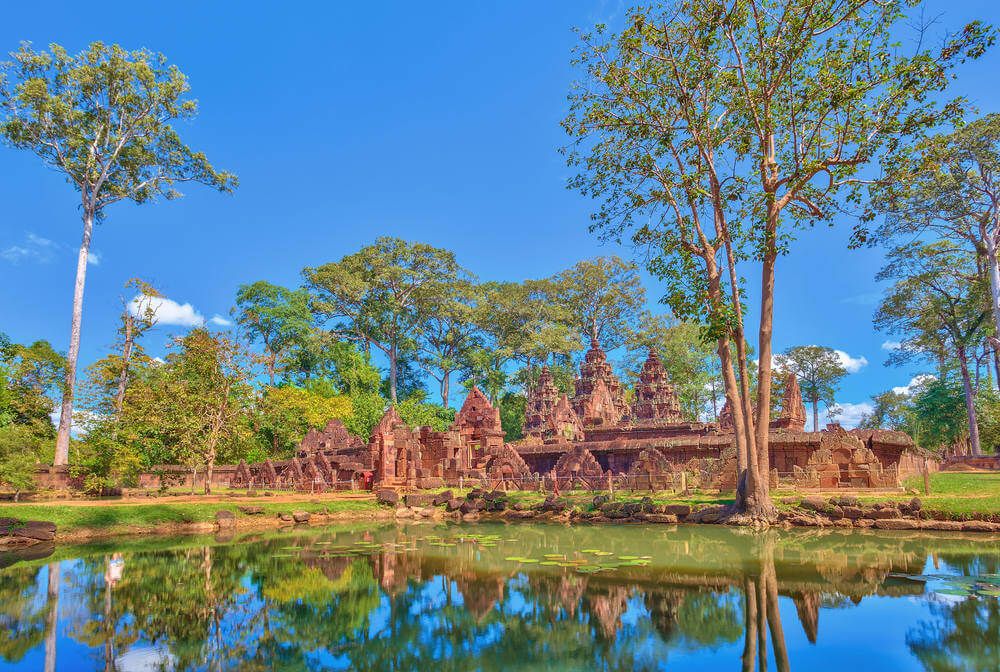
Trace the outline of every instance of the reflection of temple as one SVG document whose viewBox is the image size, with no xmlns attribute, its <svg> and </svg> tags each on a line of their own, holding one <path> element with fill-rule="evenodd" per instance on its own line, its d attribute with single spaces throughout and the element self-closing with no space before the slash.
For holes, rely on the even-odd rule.
<svg viewBox="0 0 1000 672">
<path fill-rule="evenodd" d="M 471 479 L 517 487 L 537 487 L 539 479 L 557 477 L 564 483 L 597 488 L 606 482 L 609 475 L 635 488 L 665 488 L 683 471 L 693 486 L 732 488 L 735 480 L 735 452 L 731 413 L 724 407 L 718 423 L 684 421 L 677 395 L 659 358 L 651 351 L 637 380 L 633 403 L 627 403 L 625 391 L 600 347 L 593 342 L 582 365 L 572 398 L 558 392 L 546 367 L 526 404 L 525 439 L 511 444 L 505 443 L 499 413 L 477 387 L 470 392 L 450 429 L 442 432 L 408 427 L 391 407 L 374 429 L 368 446 L 349 434 L 337 420 L 321 431 L 309 432 L 292 461 L 239 466 L 233 479 L 233 486 L 262 485 L 305 489 L 368 484 L 395 487 L 436 487 Z M 905 433 L 885 430 L 844 430 L 835 424 L 820 432 L 805 432 L 805 411 L 796 378 L 788 377 L 779 414 L 770 424 L 771 479 L 787 479 L 802 487 L 895 487 L 901 477 L 917 469 L 913 441 Z"/>
<path fill-rule="evenodd" d="M 815 644 L 820 638 L 820 610 L 858 604 L 867 596 L 918 597 L 924 594 L 924 583 L 908 578 L 921 573 L 931 543 L 924 539 L 845 535 L 826 532 L 756 538 L 760 546 L 749 546 L 744 538 L 726 530 L 711 534 L 691 528 L 671 536 L 653 566 L 589 575 L 538 566 L 518 567 L 490 562 L 490 553 L 480 554 L 469 541 L 437 552 L 402 553 L 390 550 L 415 543 L 406 529 L 395 527 L 376 537 L 386 546 L 366 558 L 329 558 L 321 545 L 313 557 L 306 541 L 306 564 L 320 568 L 327 577 L 336 582 L 353 563 L 370 562 L 372 580 L 398 608 L 393 613 L 415 616 L 413 599 L 422 599 L 422 609 L 439 609 L 441 602 L 460 607 L 448 618 L 484 625 L 493 620 L 532 619 L 558 629 L 573 623 L 587 623 L 586 639 L 601 647 L 627 636 L 624 615 L 639 604 L 640 611 L 632 613 L 632 623 L 643 610 L 648 616 L 648 625 L 666 642 L 682 636 L 707 647 L 718 643 L 707 636 L 735 643 L 741 636 L 741 601 L 734 596 L 757 585 L 768 575 L 768 591 L 791 599 L 806 639 Z M 557 529 L 523 539 L 517 551 L 527 557 L 538 557 L 543 552 L 578 546 L 579 530 Z M 622 553 L 635 548 L 636 537 L 604 538 L 605 548 Z M 530 614 L 504 610 L 514 591 L 518 592 L 517 604 L 527 600 L 533 605 Z M 414 590 L 415 586 L 433 587 L 428 591 Z M 427 595 L 445 596 L 427 600 Z"/>
</svg>

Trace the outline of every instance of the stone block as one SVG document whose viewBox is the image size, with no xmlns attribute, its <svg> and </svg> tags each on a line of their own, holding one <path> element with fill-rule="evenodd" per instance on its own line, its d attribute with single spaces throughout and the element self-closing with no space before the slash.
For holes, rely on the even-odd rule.
<svg viewBox="0 0 1000 672">
<path fill-rule="evenodd" d="M 855 520 L 860 518 L 864 516 L 864 511 L 860 507 L 854 506 L 846 506 L 846 505 L 842 507 L 842 511 L 844 518 Z"/>
<path fill-rule="evenodd" d="M 1000 531 L 1000 524 L 986 521 L 971 520 L 969 521 L 963 521 L 961 529 L 962 531 L 971 532 L 995 532 Z"/>
<path fill-rule="evenodd" d="M 479 499 L 471 500 L 467 500 L 462 503 L 459 510 L 460 510 L 462 514 L 477 513 L 483 508 L 484 504 L 483 500 Z"/>
<path fill-rule="evenodd" d="M 874 521 L 874 528 L 884 530 L 906 530 L 919 529 L 921 526 L 919 521 L 908 519 L 897 518 L 893 519 L 878 519 Z"/>
<path fill-rule="evenodd" d="M 436 506 L 444 505 L 445 504 L 454 498 L 453 494 L 451 490 L 446 490 L 434 496 L 433 501 L 433 505 Z"/>
<path fill-rule="evenodd" d="M 14 537 L 39 541 L 51 541 L 55 539 L 56 529 L 56 524 L 45 521 L 22 521 L 10 518 L 0 519 L 0 537 Z"/>
<path fill-rule="evenodd" d="M 381 489 L 376 492 L 376 499 L 379 504 L 390 506 L 396 506 L 399 504 L 400 496 L 396 491 L 389 489 Z"/>
<path fill-rule="evenodd" d="M 433 505 L 434 496 L 430 494 L 414 493 L 410 493 L 405 495 L 404 499 L 407 506 L 410 507 L 424 507 Z"/>
</svg>

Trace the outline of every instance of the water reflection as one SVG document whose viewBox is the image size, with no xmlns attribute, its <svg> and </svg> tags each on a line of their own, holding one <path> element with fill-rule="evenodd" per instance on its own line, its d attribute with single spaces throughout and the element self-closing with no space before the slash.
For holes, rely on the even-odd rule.
<svg viewBox="0 0 1000 672">
<path fill-rule="evenodd" d="M 194 538 L 59 549 L 48 558 L 27 558 L 0 571 L 0 668 L 22 670 L 255 669 L 458 670 L 563 669 L 643 670 L 674 669 L 843 669 L 853 657 L 881 656 L 896 668 L 939 670 L 1000 670 L 1000 550 L 975 538 L 813 531 L 757 534 L 713 527 L 665 527 L 455 526 L 413 525 L 375 529 L 338 528 L 228 540 Z"/>
</svg>

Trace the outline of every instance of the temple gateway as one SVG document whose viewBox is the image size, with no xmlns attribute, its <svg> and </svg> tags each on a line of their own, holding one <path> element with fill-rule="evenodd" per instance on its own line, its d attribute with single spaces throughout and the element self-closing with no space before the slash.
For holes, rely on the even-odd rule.
<svg viewBox="0 0 1000 672">
<path fill-rule="evenodd" d="M 626 402 L 624 388 L 598 344 L 592 343 L 580 368 L 572 399 L 558 391 L 546 367 L 527 400 L 523 440 L 507 443 L 498 411 L 478 388 L 472 388 L 449 430 L 412 429 L 391 406 L 373 431 L 368 444 L 349 433 L 337 419 L 322 429 L 309 431 L 292 460 L 238 465 L 231 480 L 232 487 L 269 487 L 308 490 L 384 487 L 415 488 L 467 485 L 513 488 L 601 488 L 664 489 L 676 486 L 682 473 L 688 486 L 731 490 L 735 488 L 736 458 L 731 412 L 724 406 L 718 423 L 684 421 L 675 389 L 655 352 L 650 352 L 639 376 L 632 404 Z M 788 376 L 779 413 L 770 424 L 769 443 L 772 487 L 784 482 L 800 488 L 897 488 L 902 478 L 923 469 L 924 458 L 906 433 L 886 430 L 845 430 L 833 423 L 820 432 L 805 432 L 806 415 L 796 377 Z"/>
</svg>

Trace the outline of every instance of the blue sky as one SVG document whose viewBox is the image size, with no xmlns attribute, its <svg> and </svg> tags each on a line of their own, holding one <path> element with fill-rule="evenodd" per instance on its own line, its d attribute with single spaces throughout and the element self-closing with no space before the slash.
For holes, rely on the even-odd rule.
<svg viewBox="0 0 1000 672">
<path fill-rule="evenodd" d="M 96 12 L 83 3 L 18 3 L 8 8 L 0 25 L 0 52 L 12 51 L 24 39 L 41 47 L 55 40 L 75 52 L 94 39 L 163 52 L 189 76 L 201 109 L 198 118 L 180 129 L 184 138 L 220 167 L 237 173 L 242 183 L 236 194 L 227 197 L 192 186 L 182 200 L 145 206 L 115 205 L 95 233 L 86 293 L 82 346 L 84 363 L 102 356 L 112 343 L 125 280 L 136 275 L 153 282 L 174 302 L 189 305 L 188 319 L 226 317 L 238 285 L 260 279 L 296 286 L 302 267 L 339 259 L 380 235 L 393 235 L 453 249 L 462 263 L 483 279 L 522 279 L 550 275 L 585 257 L 631 251 L 603 244 L 586 231 L 591 202 L 564 187 L 570 172 L 556 150 L 566 142 L 560 124 L 573 71 L 569 63 L 574 28 L 621 19 L 625 6 L 610 0 L 548 0 L 544 2 L 347 2 L 282 5 L 267 3 L 223 3 L 179 2 L 164 4 L 111 1 Z M 858 405 L 888 387 L 905 385 L 920 368 L 884 368 L 886 335 L 873 332 L 870 319 L 880 292 L 872 278 L 882 262 L 879 251 L 847 251 L 848 220 L 804 232 L 778 267 L 775 348 L 814 343 L 841 349 L 862 366 L 843 383 L 839 401 Z M 45 337 L 63 350 L 67 345 L 72 283 L 81 228 L 74 189 L 30 154 L 0 147 L 0 201 L 5 209 L 0 231 L 0 329 L 21 342 Z M 1000 52 L 996 48 L 983 59 L 963 67 L 952 92 L 970 97 L 984 113 L 1000 109 L 996 75 Z M 925 17 L 937 17 L 936 34 L 978 18 L 1000 23 L 996 0 L 930 0 Z M 162 326 L 148 344 L 152 354 L 163 354 L 163 342 L 183 325 Z M 660 295 L 656 280 L 647 278 L 651 302 Z"/>
</svg>

